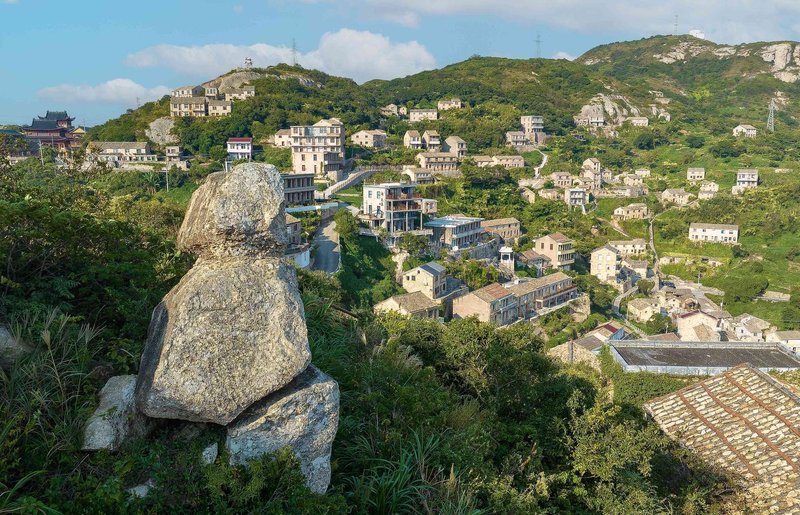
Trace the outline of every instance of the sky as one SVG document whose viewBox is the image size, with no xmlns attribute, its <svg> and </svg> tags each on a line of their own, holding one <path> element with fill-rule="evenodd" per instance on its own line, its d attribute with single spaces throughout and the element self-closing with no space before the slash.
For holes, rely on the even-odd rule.
<svg viewBox="0 0 800 515">
<path fill-rule="evenodd" d="M 245 57 L 251 57 L 256 67 L 292 61 L 294 41 L 299 64 L 356 80 L 390 79 L 451 64 L 475 55 L 528 58 L 537 56 L 537 33 L 541 57 L 571 59 L 600 44 L 673 33 L 677 13 L 679 34 L 697 28 L 719 44 L 800 39 L 800 0 L 791 0 L 489 0 L 181 0 L 121 2 L 110 0 L 0 0 L 0 123 L 23 124 L 48 110 L 66 110 L 81 124 L 95 125 L 166 93 L 178 86 L 203 82 L 242 64 Z"/>
</svg>

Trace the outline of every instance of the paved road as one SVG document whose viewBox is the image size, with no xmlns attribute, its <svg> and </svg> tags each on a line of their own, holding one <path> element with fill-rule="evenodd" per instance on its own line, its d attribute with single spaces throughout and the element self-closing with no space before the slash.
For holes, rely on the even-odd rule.
<svg viewBox="0 0 800 515">
<path fill-rule="evenodd" d="M 323 271 L 329 274 L 333 274 L 339 270 L 341 257 L 341 252 L 339 240 L 339 236 L 335 229 L 335 220 L 331 220 L 322 223 L 313 239 L 314 244 L 316 248 L 314 262 L 311 269 Z"/>
</svg>

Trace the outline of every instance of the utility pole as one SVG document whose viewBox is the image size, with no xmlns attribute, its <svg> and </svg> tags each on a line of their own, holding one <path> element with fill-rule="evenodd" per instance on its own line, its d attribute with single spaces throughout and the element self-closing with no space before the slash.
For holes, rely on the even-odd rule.
<svg viewBox="0 0 800 515">
<path fill-rule="evenodd" d="M 775 128 L 774 117 L 775 113 L 776 105 L 774 97 L 770 101 L 769 112 L 767 126 L 767 131 L 775 133 Z"/>
<path fill-rule="evenodd" d="M 536 58 L 541 58 L 541 45 L 542 41 L 540 33 L 537 32 L 536 39 L 535 38 L 536 48 Z"/>
<path fill-rule="evenodd" d="M 675 14 L 674 21 L 674 35 L 677 36 L 678 34 L 678 14 Z"/>
<path fill-rule="evenodd" d="M 297 51 L 296 42 L 294 38 L 293 37 L 292 44 L 292 62 L 293 66 L 297 66 L 298 62 L 297 57 Z"/>
</svg>

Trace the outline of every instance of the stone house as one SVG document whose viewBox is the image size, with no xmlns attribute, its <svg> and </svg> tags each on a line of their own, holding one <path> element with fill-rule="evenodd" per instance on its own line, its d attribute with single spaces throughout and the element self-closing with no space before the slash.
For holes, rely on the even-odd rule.
<svg viewBox="0 0 800 515">
<path fill-rule="evenodd" d="M 603 246 L 595 249 L 591 252 L 590 265 L 590 273 L 604 283 L 611 284 L 616 284 L 618 278 L 620 273 L 621 263 L 621 254 L 616 248 L 607 244 Z"/>
<path fill-rule="evenodd" d="M 679 206 L 685 206 L 689 204 L 691 195 L 682 188 L 678 189 L 668 189 L 664 190 L 661 194 L 661 201 L 665 203 L 671 203 L 675 204 Z"/>
<path fill-rule="evenodd" d="M 363 147 L 380 149 L 386 146 L 387 133 L 384 130 L 362 130 L 352 134 L 350 138 L 352 143 Z"/>
<path fill-rule="evenodd" d="M 578 297 L 578 290 L 572 278 L 561 272 L 556 272 L 538 278 L 525 281 L 520 281 L 515 284 L 506 285 L 507 290 L 514 294 L 518 311 L 517 317 L 524 320 L 534 316 L 544 309 L 556 308 Z"/>
<path fill-rule="evenodd" d="M 589 201 L 589 194 L 584 188 L 578 187 L 571 188 L 565 189 L 564 194 L 564 200 L 567 205 L 571 207 L 581 207 L 586 205 Z"/>
<path fill-rule="evenodd" d="M 435 182 L 435 178 L 432 172 L 429 170 L 407 165 L 403 167 L 402 175 L 408 177 L 410 182 L 418 184 L 431 184 Z"/>
<path fill-rule="evenodd" d="M 647 241 L 641 238 L 637 238 L 630 240 L 612 240 L 607 243 L 618 250 L 622 256 L 631 256 L 644 254 L 647 252 L 648 246 Z"/>
<path fill-rule="evenodd" d="M 651 170 L 647 169 L 636 169 L 634 173 L 639 176 L 645 178 L 650 177 L 651 175 Z"/>
<path fill-rule="evenodd" d="M 587 158 L 582 164 L 582 170 L 589 170 L 598 173 L 602 173 L 602 165 L 599 159 L 595 158 Z"/>
<path fill-rule="evenodd" d="M 545 188 L 538 191 L 538 194 L 541 198 L 549 200 L 561 200 L 563 197 L 562 193 L 556 189 Z"/>
<path fill-rule="evenodd" d="M 738 341 L 761 342 L 766 341 L 766 335 L 771 332 L 775 332 L 775 328 L 771 323 L 767 321 L 746 313 L 735 317 L 728 319 L 722 321 L 722 327 L 729 335 L 732 334 Z"/>
<path fill-rule="evenodd" d="M 94 141 L 89 144 L 89 158 L 98 162 L 107 163 L 116 166 L 128 163 L 136 163 L 155 162 L 159 159 L 151 150 L 148 142 L 124 142 Z"/>
<path fill-rule="evenodd" d="M 440 100 L 437 104 L 438 110 L 443 111 L 453 109 L 458 109 L 462 108 L 462 101 L 458 98 L 453 98 L 446 100 Z"/>
<path fill-rule="evenodd" d="M 719 243 L 734 244 L 738 243 L 739 230 L 738 225 L 722 224 L 690 223 L 688 238 L 691 241 L 702 242 Z"/>
<path fill-rule="evenodd" d="M 626 206 L 620 206 L 614 210 L 613 218 L 620 220 L 634 220 L 647 218 L 649 211 L 647 205 L 643 203 L 636 203 Z"/>
<path fill-rule="evenodd" d="M 759 173 L 757 169 L 741 169 L 737 171 L 737 177 L 736 184 L 735 188 L 741 190 L 749 188 L 757 188 L 759 181 Z"/>
<path fill-rule="evenodd" d="M 502 218 L 500 219 L 485 220 L 481 222 L 481 226 L 485 232 L 500 237 L 504 243 L 516 243 L 521 236 L 521 222 L 515 218 Z"/>
<path fill-rule="evenodd" d="M 550 175 L 550 181 L 558 188 L 568 188 L 572 186 L 573 176 L 568 172 L 555 172 Z"/>
<path fill-rule="evenodd" d="M 646 117 L 629 117 L 625 120 L 635 127 L 647 127 L 649 124 L 649 119 Z"/>
<path fill-rule="evenodd" d="M 405 132 L 403 140 L 405 148 L 418 149 L 422 149 L 422 140 L 419 131 L 415 130 L 409 130 Z"/>
<path fill-rule="evenodd" d="M 447 273 L 445 268 L 441 265 L 435 262 L 430 262 L 403 273 L 402 285 L 405 290 L 409 292 L 420 292 L 430 299 L 434 300 L 443 296 L 447 293 Z"/>
<path fill-rule="evenodd" d="M 575 260 L 576 252 L 574 248 L 573 240 L 558 232 L 552 233 L 537 239 L 533 247 L 535 251 L 547 257 L 550 261 L 553 267 L 564 270 L 570 270 Z"/>
<path fill-rule="evenodd" d="M 423 152 L 416 155 L 416 159 L 420 168 L 436 171 L 458 171 L 458 156 L 444 152 Z"/>
<path fill-rule="evenodd" d="M 398 106 L 394 103 L 390 103 L 380 109 L 381 115 L 388 117 L 389 116 L 395 116 L 395 117 L 399 116 Z"/>
<path fill-rule="evenodd" d="M 409 113 L 409 122 L 412 123 L 418 122 L 426 120 L 438 120 L 438 111 L 435 109 L 411 109 Z"/>
<path fill-rule="evenodd" d="M 438 131 L 434 130 L 425 130 L 422 135 L 422 143 L 424 148 L 431 152 L 439 152 L 441 149 L 441 139 Z"/>
<path fill-rule="evenodd" d="M 232 137 L 227 140 L 226 145 L 229 160 L 233 161 L 241 159 L 251 160 L 252 157 L 253 147 L 252 143 L 254 139 L 247 137 Z"/>
<path fill-rule="evenodd" d="M 506 143 L 512 147 L 518 148 L 530 145 L 530 141 L 528 137 L 525 132 L 521 131 L 507 131 L 506 134 Z"/>
<path fill-rule="evenodd" d="M 734 137 L 739 137 L 756 138 L 757 134 L 757 130 L 754 126 L 747 124 L 743 124 L 735 127 L 732 132 Z"/>
<path fill-rule="evenodd" d="M 301 221 L 289 213 L 286 213 L 285 216 L 286 222 L 286 226 L 288 237 L 288 243 L 290 246 L 295 245 L 300 245 L 302 242 L 302 228 Z"/>
<path fill-rule="evenodd" d="M 623 176 L 623 184 L 627 186 L 632 186 L 639 187 L 643 186 L 644 182 L 642 177 L 634 174 L 627 174 Z"/>
<path fill-rule="evenodd" d="M 522 168 L 525 166 L 524 158 L 519 155 L 496 155 L 492 157 L 493 163 L 496 166 L 501 166 L 507 169 Z"/>
<path fill-rule="evenodd" d="M 372 309 L 376 314 L 393 312 L 410 318 L 427 319 L 439 319 L 439 313 L 440 303 L 430 299 L 421 292 L 413 292 L 409 293 L 396 295 L 376 304 Z"/>
<path fill-rule="evenodd" d="M 694 341 L 698 342 L 721 341 L 721 336 L 719 330 L 719 320 L 715 317 L 701 310 L 696 310 L 678 315 L 675 319 L 677 327 L 677 331 L 682 341 Z"/>
<path fill-rule="evenodd" d="M 716 182 L 706 181 L 701 184 L 700 189 L 698 195 L 698 199 L 702 200 L 706 200 L 714 198 L 719 190 L 719 186 Z"/>
<path fill-rule="evenodd" d="M 532 249 L 528 249 L 519 253 L 516 260 L 522 265 L 530 269 L 534 269 L 537 273 L 537 277 L 541 277 L 544 273 L 551 265 L 550 259 Z"/>
<path fill-rule="evenodd" d="M 245 85 L 239 88 L 235 88 L 231 89 L 224 93 L 224 99 L 227 101 L 244 100 L 255 96 L 255 87 L 251 85 Z"/>
<path fill-rule="evenodd" d="M 450 215 L 445 217 L 435 218 L 430 220 L 423 225 L 433 231 L 431 238 L 432 243 L 436 246 L 453 250 L 458 250 L 467 248 L 479 241 L 485 233 L 483 227 L 481 226 L 482 218 L 467 217 L 458 215 Z"/>
<path fill-rule="evenodd" d="M 171 117 L 206 117 L 208 113 L 207 108 L 208 99 L 204 96 L 194 96 L 190 97 L 172 97 L 170 100 L 170 113 Z"/>
<path fill-rule="evenodd" d="M 687 173 L 687 179 L 690 183 L 694 183 L 705 180 L 705 168 L 699 167 L 693 168 L 688 168 Z"/>
<path fill-rule="evenodd" d="M 308 173 L 301 174 L 297 173 L 282 173 L 285 201 L 287 206 L 312 204 L 315 200 L 315 194 L 316 190 L 314 182 L 314 173 Z"/>
<path fill-rule="evenodd" d="M 172 91 L 172 97 L 197 97 L 204 96 L 205 89 L 201 86 L 186 85 L 178 88 Z"/>
<path fill-rule="evenodd" d="M 314 173 L 318 176 L 338 181 L 343 179 L 345 155 L 345 131 L 343 123 L 337 118 L 321 120 L 310 126 L 290 126 L 292 142 L 292 161 L 293 171 L 297 173 Z"/>
<path fill-rule="evenodd" d="M 466 143 L 462 138 L 458 136 L 452 135 L 445 139 L 443 147 L 443 151 L 451 153 L 456 155 L 459 159 L 463 159 L 467 153 L 467 147 Z"/>
<path fill-rule="evenodd" d="M 461 319 L 473 316 L 483 322 L 490 322 L 500 326 L 505 326 L 517 320 L 518 316 L 518 308 L 517 299 L 513 292 L 497 283 L 494 283 L 457 298 L 453 299 L 453 318 Z"/>
<path fill-rule="evenodd" d="M 221 100 L 209 99 L 207 102 L 208 116 L 214 117 L 223 116 L 227 116 L 231 114 L 232 110 L 232 102 L 227 100 Z"/>
<path fill-rule="evenodd" d="M 660 313 L 659 304 L 657 300 L 648 298 L 637 298 L 629 301 L 627 305 L 627 317 L 637 322 L 646 323 L 655 315 Z"/>
<path fill-rule="evenodd" d="M 286 147 L 291 147 L 292 143 L 291 130 L 289 129 L 280 129 L 270 138 L 270 142 L 272 146 L 281 148 Z"/>
</svg>

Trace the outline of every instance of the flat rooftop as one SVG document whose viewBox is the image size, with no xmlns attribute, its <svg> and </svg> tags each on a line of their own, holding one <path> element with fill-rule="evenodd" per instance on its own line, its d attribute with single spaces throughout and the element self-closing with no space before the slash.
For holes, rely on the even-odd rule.
<svg viewBox="0 0 800 515">
<path fill-rule="evenodd" d="M 628 371 L 647 371 L 693 375 L 703 375 L 719 373 L 744 363 L 748 363 L 752 366 L 761 370 L 780 370 L 784 371 L 800 369 L 800 358 L 792 353 L 788 348 L 776 343 L 734 342 L 678 342 L 656 341 L 621 341 L 611 343 L 612 356 Z"/>
</svg>

